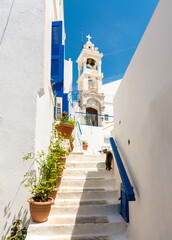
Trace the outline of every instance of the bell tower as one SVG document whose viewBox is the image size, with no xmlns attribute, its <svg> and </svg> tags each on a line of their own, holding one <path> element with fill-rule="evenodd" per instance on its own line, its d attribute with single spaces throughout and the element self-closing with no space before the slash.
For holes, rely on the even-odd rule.
<svg viewBox="0 0 172 240">
<path fill-rule="evenodd" d="M 90 35 L 87 36 L 88 40 L 84 46 L 77 60 L 78 66 L 78 89 L 80 92 L 80 107 L 82 112 L 84 113 L 88 113 L 89 121 L 91 124 L 96 126 L 101 125 L 101 119 L 100 115 L 103 113 L 104 109 L 104 95 L 102 92 L 102 82 L 103 74 L 101 71 L 101 66 L 103 54 L 99 52 L 97 47 L 94 47 L 94 44 L 90 41 L 91 39 Z"/>
</svg>

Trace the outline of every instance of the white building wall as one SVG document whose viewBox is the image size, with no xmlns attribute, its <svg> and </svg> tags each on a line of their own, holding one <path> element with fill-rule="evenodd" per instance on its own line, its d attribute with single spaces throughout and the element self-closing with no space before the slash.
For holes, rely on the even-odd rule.
<svg viewBox="0 0 172 240">
<path fill-rule="evenodd" d="M 110 143 L 105 140 L 106 135 L 107 136 L 110 136 L 110 133 L 111 129 L 107 128 L 106 129 L 102 127 L 89 126 L 85 125 L 81 125 L 82 136 L 82 142 L 83 140 L 88 142 L 88 152 L 91 154 L 97 154 L 99 150 L 100 152 L 102 148 L 110 148 Z"/>
<path fill-rule="evenodd" d="M 115 81 L 105 84 L 102 85 L 102 91 L 104 94 L 105 95 L 104 102 L 105 109 L 104 110 L 104 114 L 108 114 L 109 116 L 113 116 L 113 99 L 120 85 L 121 81 L 121 79 L 116 81 Z M 112 122 L 113 120 L 113 118 L 109 118 L 109 121 Z"/>
<path fill-rule="evenodd" d="M 143 240 L 147 239 L 156 240 L 171 240 L 172 236 L 172 206 L 171 208 L 172 190 L 171 186 L 172 178 L 172 149 L 171 145 L 172 141 L 172 114 L 171 110 L 172 102 L 172 80 L 171 75 L 172 63 L 171 59 L 172 45 L 172 17 L 171 13 L 172 5 L 172 1 L 168 0 L 160 1 L 160 2 L 135 53 L 117 93 L 114 99 L 114 125 L 113 136 L 117 141 L 122 153 L 124 157 L 124 162 L 133 185 L 136 196 L 136 202 L 130 202 L 130 222 L 128 228 L 131 240 Z M 130 145 L 127 144 L 130 139 Z"/>
<path fill-rule="evenodd" d="M 0 77 L 1 89 L 0 100 L 1 104 L 0 109 L 0 198 L 0 239 L 5 240 L 12 223 L 15 219 L 20 218 L 24 223 L 27 222 L 30 216 L 28 209 L 27 199 L 29 195 L 27 190 L 19 183 L 23 180 L 23 176 L 30 167 L 32 163 L 23 161 L 23 153 L 27 153 L 31 151 L 36 151 L 42 149 L 46 151 L 49 144 L 49 136 L 53 119 L 53 99 L 50 85 L 51 43 L 51 21 L 56 20 L 51 13 L 53 1 L 18 0 L 14 1 L 10 0 L 6 0 L 5 3 L 0 2 L 0 14 L 1 18 L 0 25 Z"/>
<path fill-rule="evenodd" d="M 73 63 L 70 58 L 67 62 L 67 60 L 64 61 L 64 92 L 67 93 L 71 92 L 72 90 L 73 73 Z"/>
</svg>

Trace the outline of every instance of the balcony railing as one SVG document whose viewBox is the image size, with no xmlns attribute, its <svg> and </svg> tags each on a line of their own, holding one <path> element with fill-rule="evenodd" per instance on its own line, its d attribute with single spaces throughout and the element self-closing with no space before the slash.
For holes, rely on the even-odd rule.
<svg viewBox="0 0 172 240">
<path fill-rule="evenodd" d="M 113 116 L 99 114 L 89 113 L 75 112 L 75 113 L 80 124 L 81 125 L 95 126 L 99 127 L 103 127 L 105 124 L 106 123 L 112 122 L 113 120 Z"/>
</svg>

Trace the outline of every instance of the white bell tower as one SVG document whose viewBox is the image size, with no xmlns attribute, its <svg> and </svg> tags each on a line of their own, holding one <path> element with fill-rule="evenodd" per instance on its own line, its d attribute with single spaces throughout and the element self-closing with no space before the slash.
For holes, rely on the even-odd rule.
<svg viewBox="0 0 172 240">
<path fill-rule="evenodd" d="M 99 115 L 103 114 L 104 108 L 104 95 L 102 92 L 102 82 L 103 74 L 101 71 L 101 66 L 103 54 L 99 52 L 97 47 L 94 47 L 94 44 L 90 41 L 91 39 L 90 35 L 89 35 L 87 36 L 88 40 L 84 46 L 77 60 L 78 66 L 78 89 L 81 93 L 80 94 L 80 107 L 82 112 L 90 114 L 89 117 L 90 119 L 92 115 L 92 121 L 95 126 L 101 125 L 101 116 Z"/>
</svg>

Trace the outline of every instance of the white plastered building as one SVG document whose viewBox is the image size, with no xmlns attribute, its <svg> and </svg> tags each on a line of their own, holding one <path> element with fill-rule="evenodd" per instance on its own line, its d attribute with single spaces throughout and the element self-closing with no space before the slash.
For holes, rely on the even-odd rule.
<svg viewBox="0 0 172 240">
<path fill-rule="evenodd" d="M 32 152 L 36 152 L 42 149 L 46 152 L 50 141 L 50 133 L 54 119 L 54 98 L 51 86 L 51 69 L 52 21 L 62 21 L 63 30 L 62 31 L 62 43 L 64 46 L 65 36 L 63 6 L 63 0 L 50 0 L 40 1 L 30 0 L 16 1 L 6 0 L 4 5 L 0 3 L 0 14 L 1 18 L 0 25 L 0 81 L 1 85 L 0 96 L 0 239 L 6 239 L 13 221 L 20 218 L 25 226 L 28 222 L 30 215 L 28 209 L 27 199 L 30 195 L 24 185 L 20 184 L 26 171 L 32 166 L 32 162 L 23 160 L 24 153 Z M 65 72 L 64 85 L 67 92 L 70 89 L 72 80 L 70 71 L 72 71 L 72 62 L 65 61 Z"/>
<path fill-rule="evenodd" d="M 114 128 L 111 136 L 116 140 L 126 170 L 133 187 L 136 199 L 134 202 L 129 202 L 129 218 L 128 231 L 130 240 L 162 240 L 160 239 L 168 240 L 172 239 L 172 165 L 172 113 L 171 109 L 172 103 L 172 76 L 171 72 L 172 66 L 171 56 L 172 48 L 172 17 L 171 13 L 172 5 L 172 1 L 166 0 L 160 1 L 133 57 L 121 83 L 113 102 L 114 110 Z M 117 176 L 117 180 L 120 184 L 121 179 Z M 113 169 L 117 173 L 118 169 Z"/>
</svg>

